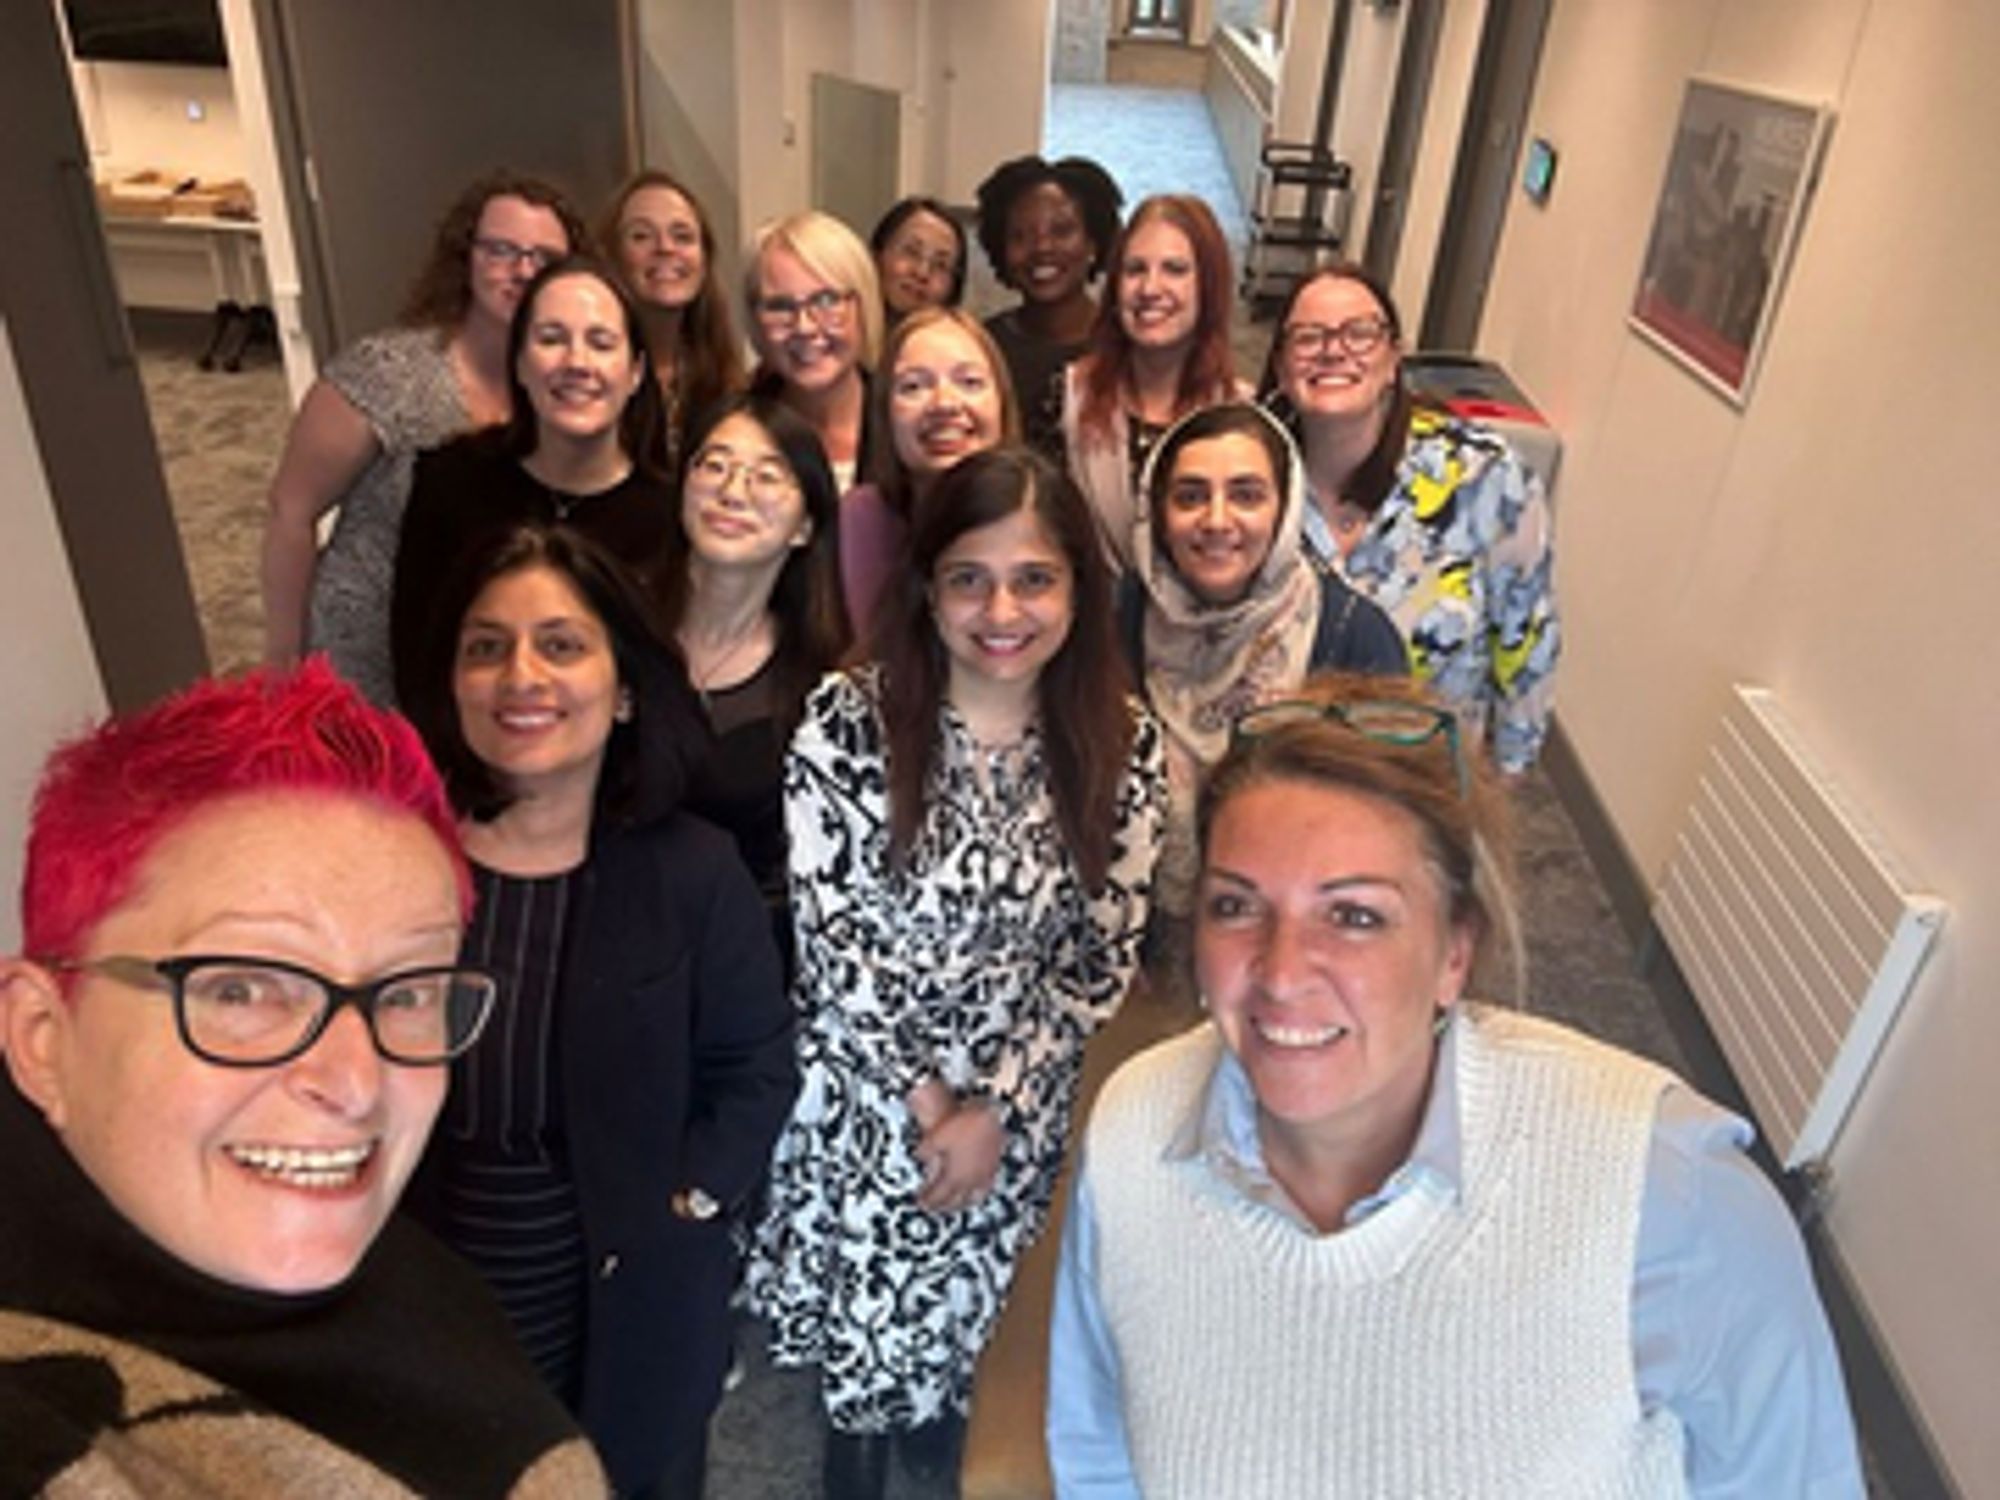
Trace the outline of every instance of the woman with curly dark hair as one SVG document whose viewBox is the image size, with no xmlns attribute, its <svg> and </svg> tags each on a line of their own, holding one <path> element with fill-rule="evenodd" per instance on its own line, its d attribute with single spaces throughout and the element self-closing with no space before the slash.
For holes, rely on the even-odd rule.
<svg viewBox="0 0 2000 1500">
<path fill-rule="evenodd" d="M 1059 373 L 1067 363 L 1086 351 L 1099 312 L 1089 286 L 1108 266 L 1107 258 L 1120 229 L 1121 190 L 1100 165 L 1086 158 L 1067 157 L 1051 163 L 1038 156 L 1022 156 L 1000 166 L 978 188 L 978 238 L 1000 282 L 1020 293 L 1023 302 L 989 320 L 987 326 L 1006 360 L 1012 386 L 1021 402 L 1028 441 L 1051 459 L 1062 459 Z"/>
<path fill-rule="evenodd" d="M 300 406 L 269 491 L 261 570 L 266 619 L 265 660 L 289 666 L 308 649 L 325 650 L 338 670 L 378 703 L 391 700 L 387 604 L 396 545 L 416 452 L 505 419 L 508 413 L 507 336 L 524 287 L 545 266 L 586 247 L 584 223 L 557 187 L 504 170 L 470 184 L 444 216 L 396 327 L 366 337 L 331 360 Z M 317 525 L 327 512 L 338 509 L 333 532 L 322 556 L 317 545 Z"/>
</svg>

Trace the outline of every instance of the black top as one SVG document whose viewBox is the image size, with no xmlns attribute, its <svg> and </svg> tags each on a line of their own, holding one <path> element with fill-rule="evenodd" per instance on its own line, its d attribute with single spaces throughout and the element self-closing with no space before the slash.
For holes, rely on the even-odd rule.
<svg viewBox="0 0 2000 1500">
<path fill-rule="evenodd" d="M 1021 414 L 1024 441 L 1060 466 L 1065 462 L 1065 447 L 1061 426 L 1063 394 L 1062 373 L 1066 366 L 1089 349 L 1089 338 L 1070 343 L 1053 343 L 1030 332 L 1023 324 L 1017 307 L 988 318 L 985 326 L 1001 352 Z"/>
<path fill-rule="evenodd" d="M 672 486 L 636 468 L 616 485 L 594 494 L 576 495 L 543 484 L 501 446 L 501 434 L 490 430 L 472 434 L 418 455 L 397 549 L 390 612 L 391 647 L 398 701 L 418 701 L 411 675 L 418 670 L 436 595 L 474 539 L 488 531 L 524 522 L 563 523 L 601 544 L 647 585 L 679 520 Z"/>
<path fill-rule="evenodd" d="M 784 993 L 764 909 L 729 837 L 700 819 L 678 812 L 651 824 L 595 831 L 586 863 L 575 873 L 554 1019 L 566 1140 L 586 1249 L 585 1335 L 577 1411 L 621 1493 L 653 1484 L 671 1458 L 702 1434 L 719 1395 L 730 1352 L 729 1297 L 737 1276 L 729 1214 L 704 1223 L 677 1219 L 669 1207 L 675 1192 L 698 1186 L 734 1213 L 759 1181 L 797 1086 L 791 1007 Z M 413 1205 L 435 1224 L 441 1208 L 436 1142 L 410 1193 Z"/>
<path fill-rule="evenodd" d="M 747 679 L 730 687 L 702 692 L 715 737 L 713 746 L 686 798 L 686 807 L 732 834 L 751 874 L 768 905 L 783 906 L 786 896 L 787 862 L 782 786 L 786 746 L 778 728 L 776 695 L 779 656 L 775 652 Z"/>
<path fill-rule="evenodd" d="M 244 1289 L 204 1275 L 158 1247 L 114 1208 L 8 1079 L 0 1080 L 0 1305 L 103 1334 L 191 1369 L 394 1475 L 420 1494 L 505 1495 L 539 1459 L 574 1436 L 574 1426 L 524 1361 L 503 1319 L 473 1275 L 417 1226 L 393 1217 L 347 1282 L 319 1294 L 283 1295 Z M 102 1436 L 124 1427 L 116 1367 L 87 1357 L 15 1358 L 10 1350 L 0 1363 L 0 1494 L 35 1494 Z M 244 1410 L 240 1404 L 208 1411 L 218 1419 Z"/>
<path fill-rule="evenodd" d="M 567 873 L 529 879 L 473 865 L 477 904 L 460 956 L 501 976 L 499 1003 L 478 1045 L 454 1062 L 449 1099 L 432 1140 L 442 1173 L 442 1234 L 486 1278 L 534 1365 L 557 1394 L 574 1404 L 581 1367 L 585 1296 L 585 1250 L 575 1183 L 569 1163 L 556 1016 L 573 876 Z"/>
</svg>

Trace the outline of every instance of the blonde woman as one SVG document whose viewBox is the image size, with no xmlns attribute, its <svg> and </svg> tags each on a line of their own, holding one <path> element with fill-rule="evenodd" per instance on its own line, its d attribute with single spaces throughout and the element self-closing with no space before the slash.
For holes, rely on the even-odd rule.
<svg viewBox="0 0 2000 1500">
<path fill-rule="evenodd" d="M 870 250 L 846 225 L 822 212 L 807 211 L 768 224 L 755 235 L 744 279 L 753 343 L 759 357 L 754 383 L 775 393 L 814 428 L 843 492 L 865 471 L 867 382 L 882 347 L 883 325 L 879 280 Z"/>
</svg>

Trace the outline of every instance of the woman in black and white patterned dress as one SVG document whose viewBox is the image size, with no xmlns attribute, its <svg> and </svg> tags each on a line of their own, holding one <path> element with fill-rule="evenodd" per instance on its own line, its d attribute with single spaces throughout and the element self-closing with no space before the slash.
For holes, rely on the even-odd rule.
<svg viewBox="0 0 2000 1500">
<path fill-rule="evenodd" d="M 811 696 L 787 766 L 786 802 L 800 976 L 802 1094 L 780 1141 L 750 1274 L 753 1302 L 770 1320 L 779 1363 L 819 1366 L 829 1424 L 827 1494 L 880 1495 L 892 1439 L 915 1477 L 953 1482 L 974 1364 L 1002 1307 L 1017 1258 L 1042 1227 L 1059 1172 L 1085 1039 L 1117 1008 L 1135 966 L 1165 801 L 1158 726 L 1123 691 L 1101 548 L 1085 504 L 1065 475 L 1020 449 L 1000 449 L 971 457 L 946 474 L 916 517 L 909 562 L 884 599 L 879 663 L 827 678 Z"/>
</svg>

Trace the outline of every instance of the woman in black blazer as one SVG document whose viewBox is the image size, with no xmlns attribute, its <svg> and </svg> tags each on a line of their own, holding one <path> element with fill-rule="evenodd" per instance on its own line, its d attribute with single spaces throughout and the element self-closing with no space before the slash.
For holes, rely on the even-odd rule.
<svg viewBox="0 0 2000 1500">
<path fill-rule="evenodd" d="M 409 704 L 451 791 L 480 896 L 464 952 L 502 973 L 502 999 L 483 1043 L 458 1065 L 416 1197 L 423 1217 L 486 1275 L 529 1354 L 597 1444 L 620 1494 L 700 1495 L 706 1422 L 719 1396 L 729 1353 L 728 1297 L 737 1272 L 729 1222 L 759 1179 L 796 1087 L 789 1008 L 764 907 L 728 836 L 676 808 L 690 771 L 707 746 L 704 716 L 677 660 L 661 645 L 642 597 L 609 557 L 564 528 L 523 525 L 490 536 L 465 559 L 443 596 Z"/>
</svg>

